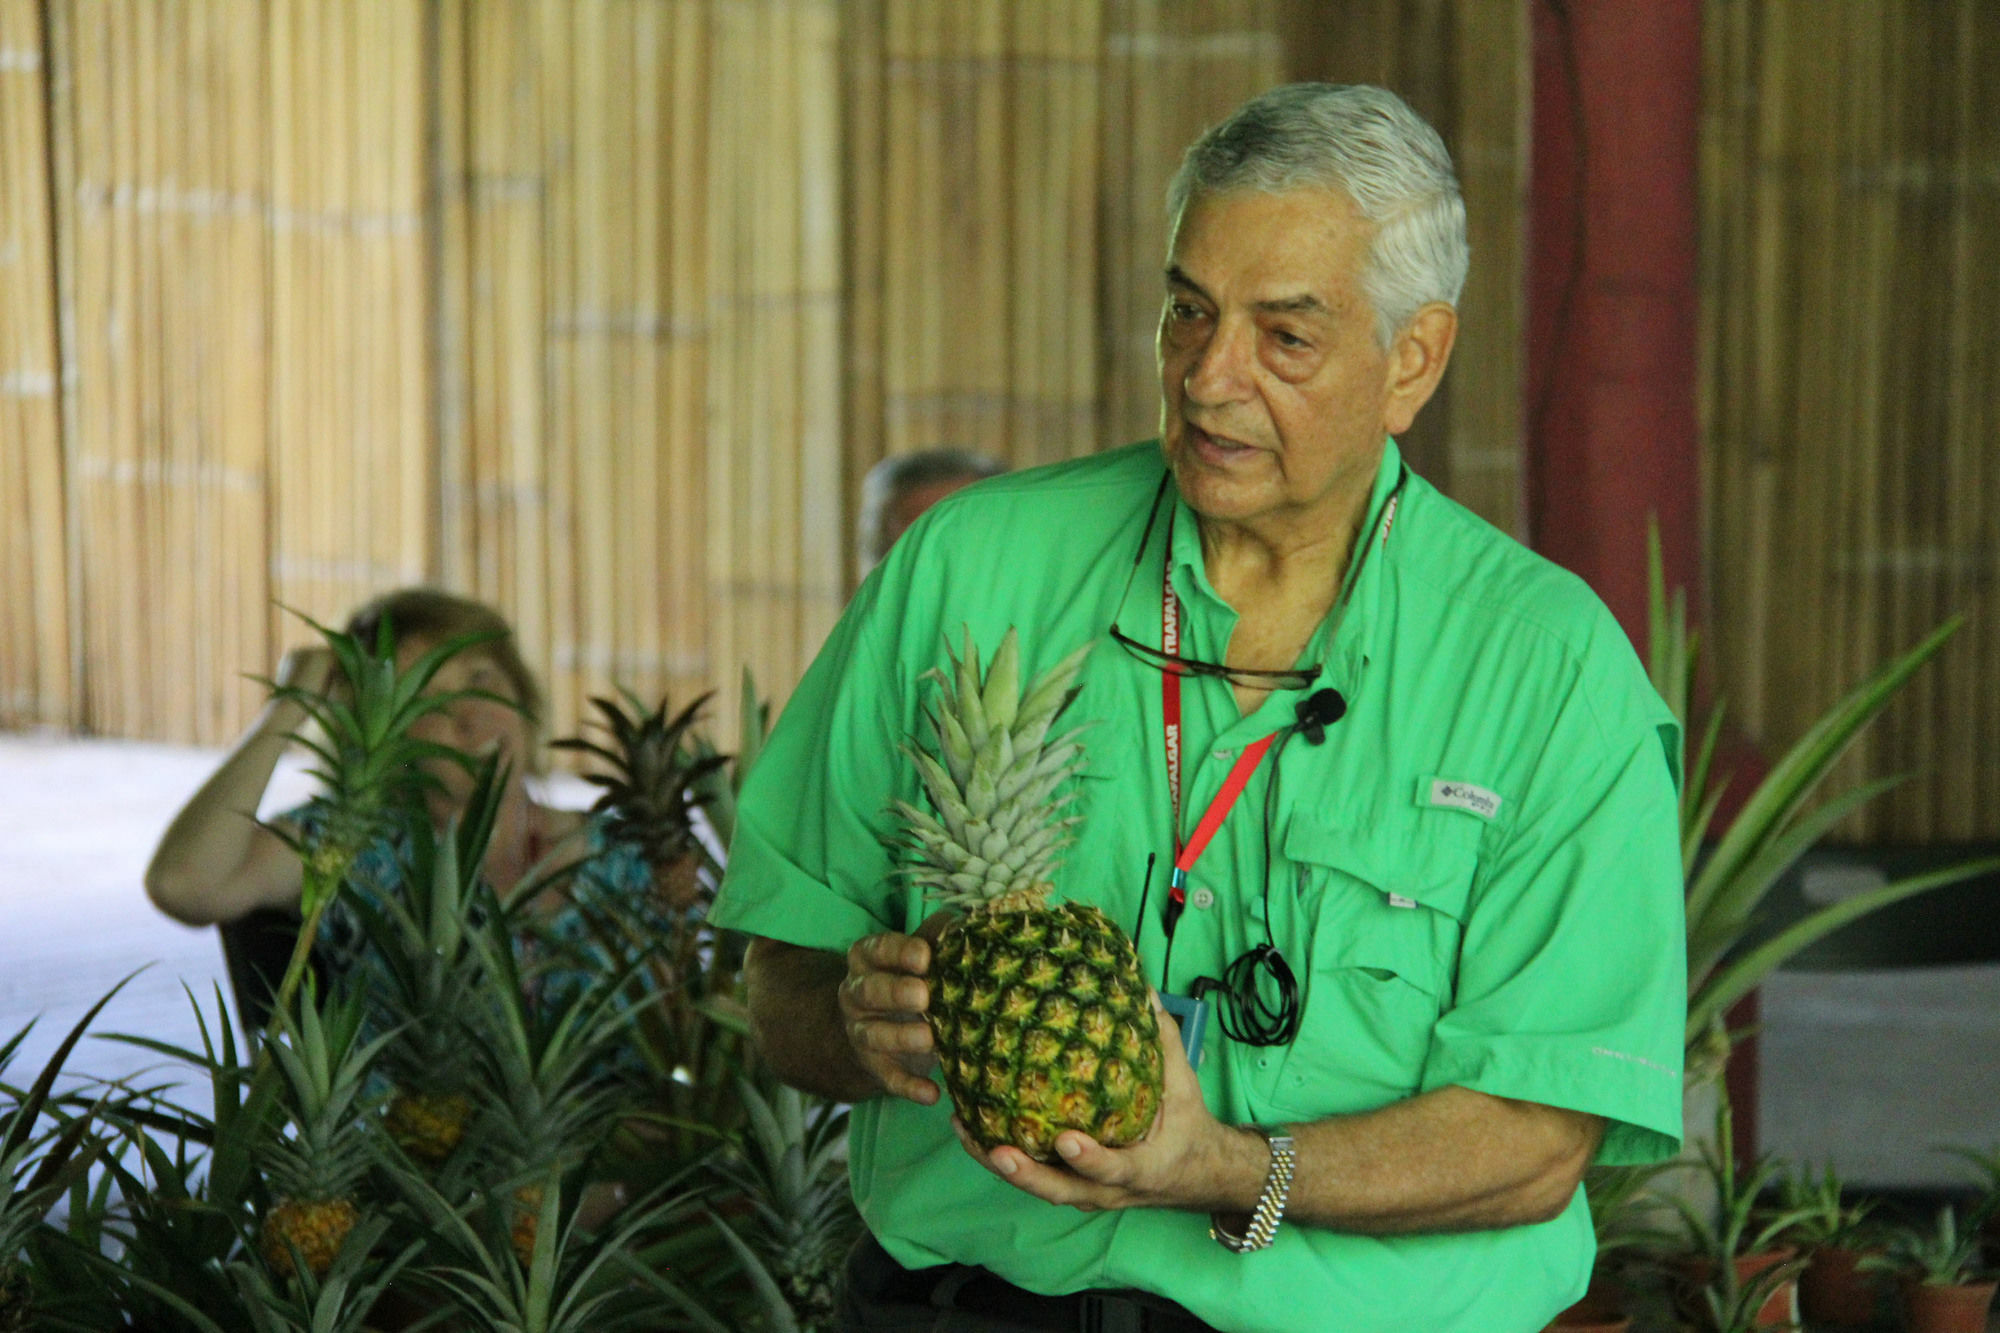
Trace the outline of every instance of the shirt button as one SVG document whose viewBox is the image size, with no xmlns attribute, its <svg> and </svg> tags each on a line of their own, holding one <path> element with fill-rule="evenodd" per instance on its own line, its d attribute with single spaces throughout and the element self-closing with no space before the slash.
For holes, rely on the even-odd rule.
<svg viewBox="0 0 2000 1333">
<path fill-rule="evenodd" d="M 1213 906 L 1215 899 L 1213 891 L 1207 888 L 1198 888 L 1190 897 L 1190 904 L 1196 909 L 1205 910 Z"/>
<path fill-rule="evenodd" d="M 1216 748 L 1212 753 L 1212 757 L 1219 761 L 1225 761 L 1231 758 L 1235 751 L 1227 748 Z"/>
</svg>

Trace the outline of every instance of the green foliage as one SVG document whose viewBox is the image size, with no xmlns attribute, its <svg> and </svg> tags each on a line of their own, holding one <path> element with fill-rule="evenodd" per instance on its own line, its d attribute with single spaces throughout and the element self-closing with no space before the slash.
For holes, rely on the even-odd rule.
<svg viewBox="0 0 2000 1333">
<path fill-rule="evenodd" d="M 1870 1200 L 1848 1203 L 1844 1198 L 1843 1185 L 1833 1165 L 1828 1162 L 1817 1176 L 1804 1166 L 1783 1167 L 1774 1182 L 1778 1202 L 1774 1215 L 1793 1218 L 1781 1239 L 1806 1248 L 1849 1246 L 1863 1235 L 1867 1219 L 1875 1204 Z"/>
<path fill-rule="evenodd" d="M 1685 1034 L 1690 1078 L 1714 1077 L 1729 1047 L 1721 1026 L 1727 1010 L 1793 956 L 1830 933 L 1872 912 L 1917 894 L 2000 869 L 2000 857 L 1980 858 L 1900 880 L 1821 908 L 1766 941 L 1744 948 L 1766 896 L 1788 869 L 1843 818 L 1903 781 L 1902 776 L 1871 781 L 1828 795 L 1821 790 L 1838 762 L 1908 681 L 1940 652 L 1963 623 L 1957 616 L 1854 687 L 1774 764 L 1704 859 L 1702 852 L 1728 780 L 1711 775 L 1724 713 L 1719 704 L 1699 728 L 1690 725 L 1700 637 L 1688 629 L 1684 591 L 1666 592 L 1656 526 L 1649 533 L 1649 669 L 1653 683 L 1689 735 L 1700 734 L 1692 761 L 1685 766 L 1681 810 L 1686 888 L 1689 1003 Z"/>
<path fill-rule="evenodd" d="M 777 1085 L 767 1095 L 745 1079 L 739 1093 L 750 1117 L 747 1132 L 714 1162 L 713 1172 L 744 1206 L 732 1222 L 718 1215 L 713 1219 L 767 1300 L 774 1294 L 790 1314 L 801 1333 L 832 1328 L 839 1270 L 861 1226 L 849 1188 L 845 1157 L 846 1109 Z"/>
<path fill-rule="evenodd" d="M 319 782 L 331 813 L 322 837 L 310 846 L 299 844 L 280 828 L 271 830 L 295 845 L 302 858 L 302 929 L 278 989 L 274 1011 L 287 1008 L 306 969 L 325 912 L 341 888 L 355 857 L 372 841 L 401 827 L 415 834 L 429 826 L 422 812 L 422 796 L 440 782 L 424 765 L 433 762 L 451 763 L 475 772 L 476 761 L 457 750 L 419 738 L 413 731 L 419 721 L 474 696 L 517 709 L 515 701 L 484 691 L 429 692 L 429 686 L 442 666 L 458 653 L 499 636 L 491 632 L 460 635 L 432 647 L 405 669 L 398 664 L 392 624 L 383 617 L 373 646 L 302 616 L 326 641 L 346 686 L 323 695 L 293 686 L 272 686 L 273 697 L 296 702 L 314 722 L 295 736 L 319 761 L 310 773 Z"/>
<path fill-rule="evenodd" d="M 1907 1224 L 1885 1229 L 1885 1252 L 1863 1260 L 1864 1268 L 1893 1272 L 1926 1285 L 1953 1286 L 1982 1280 L 1991 1274 L 1981 1262 L 1981 1225 L 1994 1211 L 1995 1203 L 1990 1197 L 1961 1223 L 1956 1207 L 1940 1206 L 1929 1229 Z"/>
<path fill-rule="evenodd" d="M 1729 1268 L 1736 1257 L 1757 1253 L 1778 1245 L 1791 1229 L 1806 1218 L 1805 1210 L 1797 1208 L 1760 1209 L 1758 1199 L 1781 1171 L 1778 1162 L 1761 1157 L 1746 1167 L 1738 1162 L 1733 1137 L 1733 1123 L 1727 1096 L 1719 1097 L 1712 1138 L 1700 1142 L 1701 1165 L 1715 1194 L 1714 1207 L 1710 1215 L 1682 1198 L 1670 1195 L 1671 1202 L 1683 1220 L 1688 1249 L 1713 1261 L 1719 1268 Z"/>
<path fill-rule="evenodd" d="M 192 1047 L 113 1033 L 179 1067 L 180 1077 L 57 1094 L 56 1076 L 103 1003 L 86 1015 L 26 1092 L 0 1085 L 0 1330 L 158 1330 L 162 1333 L 341 1333 L 373 1326 L 606 1333 L 629 1329 L 808 1331 L 823 1326 L 832 1272 L 857 1226 L 845 1178 L 845 1113 L 754 1077 L 739 993 L 740 951 L 708 927 L 698 903 L 664 936 L 608 905 L 599 917 L 617 962 L 575 993 L 552 1000 L 517 953 L 528 893 L 503 904 L 480 877 L 506 774 L 412 739 L 410 725 L 451 700 L 424 693 L 444 659 L 477 640 L 454 640 L 399 671 L 387 636 L 369 648 L 323 629 L 354 689 L 345 699 L 305 698 L 335 830 L 395 828 L 416 891 L 377 908 L 354 902 L 375 951 L 353 986 L 322 996 L 303 981 L 314 915 L 267 1033 L 254 1050 L 239 1047 L 220 992 L 209 1013 L 190 996 L 200 1035 Z M 438 1163 L 415 1160 L 382 1131 L 381 1101 L 393 1088 L 444 1061 L 456 1061 L 473 1107 L 460 1150 Z M 319 1277 L 297 1246 L 274 1268 L 258 1228 L 283 1195 L 351 1190 L 359 1218 Z M 423 762 L 459 762 L 477 777 L 465 810 L 439 830 L 422 814 Z M 324 845 L 301 848 L 323 912 L 346 875 Z M 732 792 L 742 769 L 717 757 L 688 771 Z M 534 892 L 566 890 L 562 866 L 530 871 Z M 760 740 L 767 710 L 750 699 L 744 716 Z M 696 756 L 705 743 L 681 726 L 674 743 Z M 0 1077 L 23 1038 L 0 1043 Z"/>
<path fill-rule="evenodd" d="M 1614 1264 L 1633 1254 L 1667 1250 L 1682 1237 L 1674 1226 L 1675 1216 L 1671 1203 L 1654 1188 L 1660 1177 L 1682 1165 L 1672 1161 L 1630 1166 L 1595 1165 L 1586 1172 L 1584 1187 L 1592 1219 L 1599 1264 Z"/>
</svg>

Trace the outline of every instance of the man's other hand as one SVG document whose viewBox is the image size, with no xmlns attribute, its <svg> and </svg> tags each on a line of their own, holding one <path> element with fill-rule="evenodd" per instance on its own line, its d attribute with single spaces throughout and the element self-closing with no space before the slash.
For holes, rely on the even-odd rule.
<svg viewBox="0 0 2000 1333">
<path fill-rule="evenodd" d="M 927 1106 L 936 1104 L 942 1093 L 928 1073 L 937 1064 L 932 1035 L 924 1016 L 930 994 L 926 978 L 930 966 L 935 917 L 916 935 L 882 933 L 863 937 L 848 948 L 846 976 L 838 988 L 838 1004 L 844 1030 L 862 1068 L 890 1094 Z"/>
</svg>

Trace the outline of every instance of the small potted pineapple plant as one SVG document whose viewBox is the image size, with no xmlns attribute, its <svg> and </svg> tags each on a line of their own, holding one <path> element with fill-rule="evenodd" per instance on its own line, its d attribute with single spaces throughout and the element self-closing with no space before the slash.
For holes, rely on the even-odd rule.
<svg viewBox="0 0 2000 1333">
<path fill-rule="evenodd" d="M 1684 1222 L 1687 1252 L 1680 1260 L 1684 1303 L 1699 1327 L 1714 1330 L 1729 1328 L 1747 1291 L 1758 1291 L 1761 1297 L 1750 1311 L 1755 1329 L 1796 1327 L 1800 1321 L 1796 1277 L 1804 1265 L 1798 1246 L 1788 1240 L 1791 1230 L 1807 1216 L 1804 1208 L 1760 1208 L 1758 1198 L 1780 1173 L 1780 1164 L 1767 1158 L 1740 1165 L 1736 1159 L 1729 1102 L 1725 1095 L 1718 1103 L 1713 1137 L 1701 1144 L 1702 1163 L 1715 1199 L 1712 1214 L 1677 1196 L 1669 1197 Z"/>
<path fill-rule="evenodd" d="M 2000 1143 L 1989 1149 L 1984 1151 L 1961 1147 L 1948 1147 L 1943 1150 L 1964 1160 L 1976 1167 L 1984 1177 L 1982 1198 L 1977 1212 L 1986 1219 L 1979 1229 L 1985 1262 L 1989 1268 L 2000 1269 Z"/>
<path fill-rule="evenodd" d="M 1817 1175 L 1804 1168 L 1784 1172 L 1777 1181 L 1778 1212 L 1795 1217 L 1783 1238 L 1806 1255 L 1807 1264 L 1798 1282 L 1801 1312 L 1811 1324 L 1860 1325 L 1873 1321 L 1884 1292 L 1875 1272 L 1860 1267 L 1863 1258 L 1882 1250 L 1870 1226 L 1871 1200 L 1849 1201 L 1844 1197 L 1842 1182 L 1830 1163 Z"/>
<path fill-rule="evenodd" d="M 1994 1277 L 1981 1261 L 1980 1228 L 2000 1196 L 1990 1196 L 1962 1222 L 1955 1206 L 1941 1206 L 1931 1227 L 1903 1225 L 1890 1231 L 1885 1252 L 1864 1261 L 1868 1267 L 1893 1273 L 1898 1280 L 1905 1327 L 1912 1333 L 1984 1333 L 1996 1289 Z"/>
</svg>

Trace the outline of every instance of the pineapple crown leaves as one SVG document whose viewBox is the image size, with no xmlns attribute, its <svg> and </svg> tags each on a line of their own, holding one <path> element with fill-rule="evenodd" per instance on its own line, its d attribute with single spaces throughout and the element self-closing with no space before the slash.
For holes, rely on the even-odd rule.
<svg viewBox="0 0 2000 1333">
<path fill-rule="evenodd" d="M 167 1103 L 155 1094 L 142 1091 L 112 1107 L 109 1114 L 143 1151 L 150 1142 L 149 1133 L 163 1133 L 182 1143 L 210 1148 L 205 1164 L 205 1189 L 210 1200 L 244 1201 L 257 1191 L 255 1156 L 282 1120 L 280 1072 L 272 1061 L 263 1061 L 253 1070 L 240 1059 L 227 1001 L 218 982 L 214 988 L 214 1022 L 184 984 L 200 1037 L 201 1051 L 184 1048 L 153 1038 L 128 1034 L 109 1034 L 108 1039 L 154 1051 L 202 1072 L 208 1080 L 212 1119 Z M 127 1199 L 147 1196 L 147 1186 L 121 1185 Z"/>
<path fill-rule="evenodd" d="M 553 747 L 587 753 L 610 767 L 609 773 L 584 774 L 585 780 L 604 790 L 591 809 L 612 814 L 612 832 L 636 842 L 659 860 L 669 860 L 697 845 L 690 826 L 691 811 L 713 799 L 713 775 L 726 768 L 729 758 L 708 748 L 692 730 L 702 708 L 714 695 L 706 692 L 669 719 L 667 698 L 651 710 L 630 690 L 621 689 L 625 704 L 598 696 L 591 700 L 603 719 L 597 724 L 609 737 L 609 746 L 580 735 L 553 742 Z"/>
<path fill-rule="evenodd" d="M 80 1115 L 71 1116 L 51 1101 L 51 1091 L 62 1066 L 91 1021 L 130 979 L 129 975 L 97 1002 L 67 1034 L 26 1093 L 15 1093 L 17 1104 L 0 1116 L 0 1271 L 41 1224 L 49 1209 L 83 1178 L 106 1147 L 107 1139 L 93 1132 L 96 1114 L 105 1104 L 102 1098 Z M 33 1027 L 32 1021 L 0 1046 L 0 1074 Z M 49 1130 L 38 1132 L 37 1127 L 46 1113 L 54 1124 Z"/>
<path fill-rule="evenodd" d="M 267 1046 L 283 1079 L 283 1104 L 295 1132 L 291 1137 L 277 1136 L 265 1144 L 264 1164 L 281 1190 L 305 1198 L 325 1198 L 341 1192 L 364 1172 L 371 1153 L 365 1087 L 376 1057 L 394 1039 L 394 1032 L 363 1040 L 364 998 L 357 992 L 323 1005 L 317 1002 L 316 987 L 309 982 L 296 1016 L 279 1010 L 278 1039 Z"/>
<path fill-rule="evenodd" d="M 936 681 L 939 696 L 928 713 L 936 752 L 908 739 L 903 745 L 936 813 L 899 800 L 891 806 L 901 828 L 891 841 L 912 859 L 897 872 L 948 906 L 967 907 L 1015 888 L 1047 881 L 1081 818 L 1062 814 L 1076 794 L 1055 795 L 1083 764 L 1082 727 L 1049 737 L 1054 722 L 1080 692 L 1074 682 L 1093 646 L 1083 645 L 1023 688 L 1018 633 L 1010 627 L 983 673 L 969 628 L 965 629 L 962 652 L 945 645 L 950 668 L 929 670 L 922 679 Z"/>
<path fill-rule="evenodd" d="M 675 1180 L 633 1201 L 609 1226 L 592 1234 L 578 1227 L 574 1213 L 564 1223 L 557 1172 L 544 1174 L 533 1253 L 523 1266 L 506 1236 L 512 1209 L 503 1195 L 456 1205 L 421 1175 L 399 1179 L 443 1262 L 425 1263 L 421 1276 L 471 1328 L 548 1333 L 616 1333 L 674 1327 L 709 1333 L 735 1333 L 738 1327 L 715 1317 L 697 1295 L 683 1288 L 643 1252 L 658 1233 L 683 1234 L 700 1201 Z M 484 1236 L 474 1217 L 483 1210 L 489 1225 Z M 664 1323 L 667 1306 L 678 1312 L 679 1321 Z"/>
<path fill-rule="evenodd" d="M 625 1045 L 636 1014 L 656 996 L 634 1004 L 626 993 L 633 964 L 592 980 L 591 985 L 559 1005 L 535 1006 L 526 1000 L 510 945 L 502 931 L 484 935 L 481 945 L 493 980 L 477 1034 L 475 1085 L 484 1108 L 482 1140 L 494 1166 L 505 1172 L 588 1155 L 610 1131 L 629 1094 L 622 1080 L 613 1074 L 615 1057 Z"/>
<path fill-rule="evenodd" d="M 493 756 L 482 763 L 466 808 L 438 834 L 427 827 L 417 831 L 410 842 L 412 892 L 372 904 L 357 896 L 350 904 L 371 939 L 390 983 L 384 994 L 393 1007 L 407 1008 L 404 1018 L 430 1017 L 450 1001 L 449 989 L 476 978 L 479 965 L 471 940 L 487 921 L 505 916 L 481 874 L 505 783 L 505 767 Z"/>
<path fill-rule="evenodd" d="M 423 791 L 438 784 L 422 767 L 423 760 L 444 760 L 472 770 L 476 760 L 450 747 L 416 738 L 410 732 L 419 721 L 467 698 L 480 698 L 519 710 L 519 702 L 479 689 L 428 694 L 431 683 L 444 664 L 457 654 L 500 637 L 495 631 L 458 635 L 430 648 L 405 669 L 398 665 L 392 624 L 384 617 L 371 648 L 356 637 L 300 615 L 328 644 L 347 690 L 325 695 L 296 686 L 269 683 L 273 697 L 293 701 L 309 715 L 318 730 L 304 729 L 294 737 L 319 761 L 310 774 L 321 783 L 337 815 L 331 835 L 339 845 L 331 849 L 338 868 L 398 810 L 411 808 Z M 297 848 L 297 840 L 282 829 L 272 829 Z"/>
<path fill-rule="evenodd" d="M 749 1078 L 738 1078 L 738 1095 L 749 1122 L 738 1143 L 707 1166 L 748 1209 L 735 1213 L 749 1246 L 788 1288 L 832 1280 L 860 1224 L 849 1185 L 845 1157 L 846 1109 L 777 1084 L 767 1098 Z"/>
</svg>

